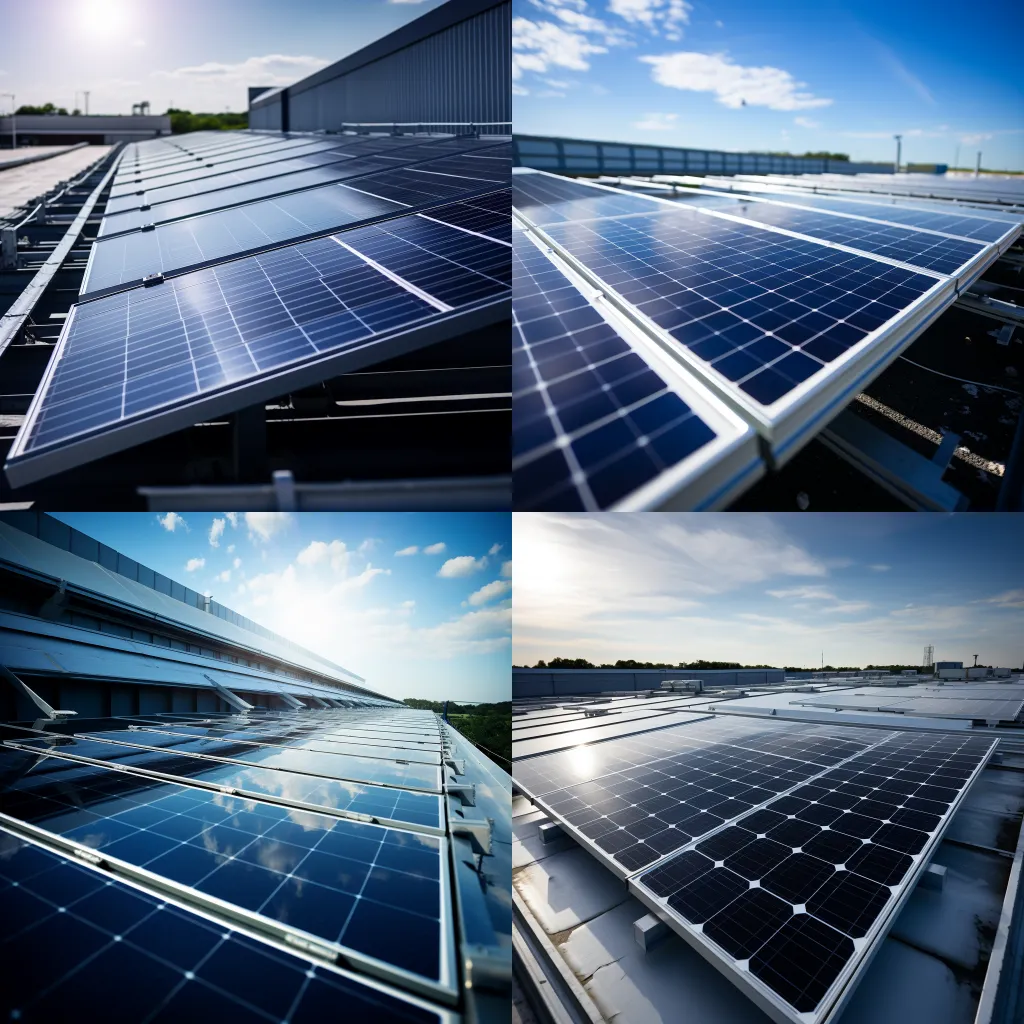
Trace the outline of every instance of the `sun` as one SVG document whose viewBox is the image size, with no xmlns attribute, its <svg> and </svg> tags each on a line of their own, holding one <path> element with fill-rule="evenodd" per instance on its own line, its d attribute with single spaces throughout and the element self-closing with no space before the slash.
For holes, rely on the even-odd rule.
<svg viewBox="0 0 1024 1024">
<path fill-rule="evenodd" d="M 112 40 L 123 36 L 128 25 L 130 10 L 129 0 L 79 0 L 76 5 L 78 12 L 76 20 L 79 30 L 93 40 Z"/>
</svg>

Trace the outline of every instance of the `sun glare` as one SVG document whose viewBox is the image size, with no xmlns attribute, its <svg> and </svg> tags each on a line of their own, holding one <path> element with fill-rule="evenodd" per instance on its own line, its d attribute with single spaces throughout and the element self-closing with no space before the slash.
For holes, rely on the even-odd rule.
<svg viewBox="0 0 1024 1024">
<path fill-rule="evenodd" d="M 78 13 L 77 23 L 80 30 L 93 40 L 111 40 L 119 37 L 124 33 L 128 22 L 129 6 L 127 0 L 79 0 L 77 5 Z"/>
</svg>

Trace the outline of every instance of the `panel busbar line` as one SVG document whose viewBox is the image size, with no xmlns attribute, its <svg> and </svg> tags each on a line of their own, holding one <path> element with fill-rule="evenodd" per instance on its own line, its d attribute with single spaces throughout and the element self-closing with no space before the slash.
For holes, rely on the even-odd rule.
<svg viewBox="0 0 1024 1024">
<path fill-rule="evenodd" d="M 6 464 L 7 477 L 17 486 L 193 424 L 209 416 L 227 413 L 508 318 L 511 268 L 508 246 L 481 234 L 413 214 L 393 221 L 284 247 L 172 278 L 152 288 L 133 289 L 74 306 Z"/>
<path fill-rule="evenodd" d="M 629 329 L 598 296 L 587 296 L 588 286 L 541 247 L 526 230 L 514 230 L 513 299 L 513 483 L 516 509 L 577 509 L 675 507 L 697 508 L 723 505 L 761 473 L 753 432 L 741 420 L 704 390 L 690 385 L 652 348 L 642 357 L 629 341 Z"/>
<path fill-rule="evenodd" d="M 595 199 L 570 200 L 567 205 L 589 204 L 586 221 L 551 223 L 535 232 L 621 312 L 741 413 L 770 442 L 776 463 L 784 462 L 955 298 L 954 280 L 934 272 L 914 270 L 887 260 L 711 211 L 683 208 L 677 203 L 517 170 L 513 177 L 514 204 L 527 203 L 525 219 L 531 221 L 531 203 L 561 216 L 567 199 L 553 203 L 533 195 L 535 182 L 559 181 L 559 189 L 594 190 Z M 603 204 L 626 200 L 651 212 L 609 215 L 594 211 Z"/>
<path fill-rule="evenodd" d="M 787 1024 L 821 1024 L 839 1013 L 930 858 L 952 816 L 999 741 L 980 737 L 895 733 L 764 808 L 691 843 L 667 861 L 630 879 L 630 890 L 775 1020 Z"/>
<path fill-rule="evenodd" d="M 453 1000 L 456 994 L 445 838 L 305 812 L 298 814 L 282 806 L 217 794 L 178 783 L 158 783 L 109 768 L 46 757 L 40 759 L 5 746 L 0 759 L 15 778 L 0 790 L 0 822 L 19 823 L 89 852 L 141 881 L 160 884 L 212 912 L 224 911 L 280 937 L 292 931 L 335 949 L 353 965 L 408 988 Z M 394 934 L 405 934 L 408 942 L 394 943 Z"/>
<path fill-rule="evenodd" d="M 616 874 L 626 879 L 729 823 L 778 799 L 879 742 L 878 732 L 814 725 L 785 727 L 779 725 L 704 718 L 668 729 L 624 740 L 612 740 L 552 757 L 587 763 L 593 752 L 614 757 L 616 751 L 595 751 L 595 747 L 620 748 L 630 753 L 631 766 L 603 776 L 597 769 L 592 780 L 536 793 L 531 787 L 531 776 L 544 776 L 543 756 L 514 765 L 516 784 Z"/>
<path fill-rule="evenodd" d="M 450 1013 L 347 972 L 333 970 L 256 939 L 222 923 L 82 864 L 0 829 L 0 901 L 4 908 L 4 933 L 0 943 L 5 982 L 0 995 L 0 1013 L 6 1019 L 35 1022 L 82 1018 L 82 1006 L 115 992 L 118 1010 L 129 1019 L 159 1022 L 229 1020 L 236 1024 L 262 1024 L 275 1019 L 304 1024 L 330 1016 L 342 1004 L 353 1017 L 389 1024 L 452 1024 Z M 262 984 L 254 986 L 255 979 L 272 982 L 272 992 Z"/>
</svg>

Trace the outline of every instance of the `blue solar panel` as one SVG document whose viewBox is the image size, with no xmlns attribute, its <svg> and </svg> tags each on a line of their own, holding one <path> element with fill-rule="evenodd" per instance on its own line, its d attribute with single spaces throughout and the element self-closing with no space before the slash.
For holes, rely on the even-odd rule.
<svg viewBox="0 0 1024 1024">
<path fill-rule="evenodd" d="M 48 374 L 7 466 L 17 474 L 20 457 L 57 449 L 73 439 L 92 440 L 157 411 L 180 411 L 183 403 L 218 394 L 236 404 L 252 404 L 236 387 L 266 376 L 276 395 L 289 386 L 280 373 L 287 368 L 320 367 L 321 357 L 344 355 L 351 369 L 387 357 L 381 339 L 398 337 L 404 352 L 418 345 L 409 331 L 441 318 L 455 332 L 459 323 L 447 314 L 478 309 L 508 296 L 509 247 L 447 224 L 414 216 L 278 249 L 181 276 L 152 288 L 130 290 L 79 305 L 73 311 Z M 138 441 L 119 431 L 113 449 Z M 424 334 L 421 345 L 444 337 Z"/>
<path fill-rule="evenodd" d="M 115 197 L 133 193 L 143 188 L 149 189 L 213 176 L 231 170 L 273 163 L 283 158 L 293 158 L 297 155 L 335 149 L 337 145 L 329 141 L 316 141 L 303 139 L 292 141 L 247 155 L 241 154 L 230 160 L 218 161 L 212 168 L 206 166 L 206 162 L 194 161 L 184 166 L 188 169 L 167 169 L 165 173 L 157 174 L 127 173 L 112 186 L 111 195 Z M 138 183 L 135 178 L 143 178 Z"/>
<path fill-rule="evenodd" d="M 571 510 L 603 508 L 613 505 L 714 440 L 716 434 L 625 341 L 575 287 L 524 234 L 514 231 L 513 292 L 513 480 L 515 508 Z"/>
<path fill-rule="evenodd" d="M 138 768 L 185 780 L 192 779 L 211 785 L 227 787 L 256 796 L 282 797 L 291 802 L 313 808 L 319 807 L 347 814 L 366 815 L 383 822 L 395 822 L 436 831 L 443 829 L 438 796 L 423 793 L 367 784 L 286 775 L 271 768 L 257 767 L 248 768 L 169 751 L 154 753 L 112 744 L 77 740 L 65 745 L 64 752 L 104 762 L 130 764 Z M 26 737 L 18 737 L 11 741 L 22 742 Z M 66 768 L 69 762 L 59 762 Z"/>
<path fill-rule="evenodd" d="M 824 369 L 937 285 L 936 279 L 867 258 L 660 203 L 650 214 L 592 222 L 551 225 L 545 230 L 556 243 L 728 382 L 735 384 L 759 405 L 769 406 Z"/>
<path fill-rule="evenodd" d="M 139 282 L 148 274 L 173 272 L 289 240 L 400 212 L 405 207 L 420 206 L 504 185 L 509 163 L 503 152 L 506 147 L 498 147 L 483 154 L 450 156 L 412 168 L 397 168 L 361 178 L 349 185 L 329 185 L 155 227 L 153 231 L 142 231 L 100 240 L 94 247 L 82 288 L 82 295 L 100 292 L 126 283 Z"/>
<path fill-rule="evenodd" d="M 902 227 L 802 210 L 793 207 L 765 202 L 736 200 L 724 212 L 750 220 L 779 227 L 826 241 L 833 242 L 940 273 L 954 275 L 959 272 L 985 249 L 984 243 L 955 239 Z"/>
<path fill-rule="evenodd" d="M 783 195 L 771 195 L 774 201 L 829 210 L 882 220 L 935 231 L 985 242 L 997 241 L 1013 230 L 1012 225 L 1004 221 L 986 219 L 983 213 L 970 216 L 957 212 L 940 212 L 869 201 L 851 200 L 809 194 L 787 193 Z"/>
<path fill-rule="evenodd" d="M 352 1019 L 374 1020 L 386 1024 L 428 1024 L 444 1019 L 440 1012 L 352 976 L 318 966 L 210 920 L 0 831 L 0 897 L 4 926 L 0 949 L 4 964 L 4 983 L 0 988 L 0 1013 L 6 1019 L 29 1022 L 83 1019 L 83 1007 L 101 1007 L 105 1022 L 231 1021 L 236 1024 L 286 1020 L 298 1024 L 329 1018 L 341 1004 Z"/>
</svg>

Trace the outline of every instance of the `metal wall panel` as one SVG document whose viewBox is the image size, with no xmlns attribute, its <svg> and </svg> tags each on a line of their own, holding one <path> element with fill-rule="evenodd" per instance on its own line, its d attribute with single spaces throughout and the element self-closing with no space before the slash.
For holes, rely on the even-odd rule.
<svg viewBox="0 0 1024 1024">
<path fill-rule="evenodd" d="M 504 3 L 475 15 L 368 64 L 321 82 L 322 72 L 307 86 L 300 82 L 286 90 L 289 113 L 289 130 L 298 131 L 339 128 L 344 123 L 419 122 L 439 124 L 495 123 L 511 124 L 511 3 Z M 281 96 L 276 96 L 250 106 L 250 128 L 281 129 Z"/>
</svg>

